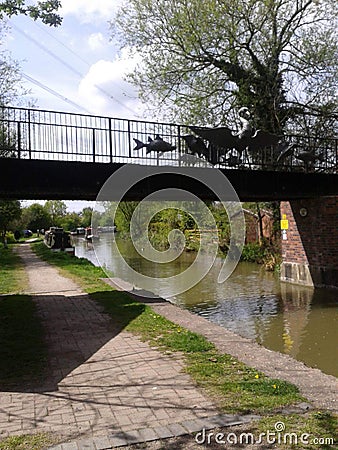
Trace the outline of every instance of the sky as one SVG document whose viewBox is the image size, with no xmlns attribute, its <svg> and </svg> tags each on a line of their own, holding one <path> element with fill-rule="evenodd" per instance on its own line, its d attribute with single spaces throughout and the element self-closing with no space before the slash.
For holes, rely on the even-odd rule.
<svg viewBox="0 0 338 450">
<path fill-rule="evenodd" d="M 115 12 L 123 0 L 62 0 L 62 8 L 59 13 L 63 18 L 62 25 L 55 28 L 23 16 L 12 17 L 9 22 L 10 32 L 7 41 L 7 46 L 13 58 L 19 61 L 26 86 L 32 91 L 30 97 L 38 108 L 74 112 L 87 113 L 137 119 L 142 115 L 144 110 L 138 100 L 136 88 L 124 81 L 124 75 L 138 64 L 125 51 L 121 52 L 110 40 L 110 33 L 109 21 L 114 19 Z M 33 80 L 54 91 L 58 96 L 52 94 L 36 84 Z"/>
<path fill-rule="evenodd" d="M 58 11 L 63 18 L 62 25 L 56 28 L 45 25 L 40 21 L 35 22 L 30 18 L 22 16 L 11 17 L 8 24 L 10 28 L 6 45 L 12 57 L 19 62 L 25 87 L 31 91 L 26 100 L 31 100 L 36 107 L 41 109 L 93 114 L 119 118 L 139 119 L 146 118 L 145 107 L 139 102 L 136 88 L 124 80 L 125 75 L 136 67 L 139 62 L 125 51 L 120 52 L 118 47 L 110 39 L 111 32 L 109 24 L 123 0 L 62 0 L 62 9 Z M 88 202 L 67 202 L 68 210 L 79 210 L 88 205 Z"/>
</svg>

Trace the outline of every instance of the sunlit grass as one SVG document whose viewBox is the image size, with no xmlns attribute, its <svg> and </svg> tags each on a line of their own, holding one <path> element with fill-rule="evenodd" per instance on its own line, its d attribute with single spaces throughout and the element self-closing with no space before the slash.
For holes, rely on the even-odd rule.
<svg viewBox="0 0 338 450">
<path fill-rule="evenodd" d="M 24 270 L 21 260 L 17 254 L 15 254 L 13 246 L 11 244 L 8 248 L 4 248 L 2 244 L 0 244 L 0 294 L 17 293 L 22 292 L 27 284 L 27 277 Z"/>
<path fill-rule="evenodd" d="M 40 434 L 29 435 L 11 436 L 0 441 L 0 450 L 43 450 L 48 448 L 59 441 L 55 435 L 44 433 L 38 433 Z"/>
</svg>

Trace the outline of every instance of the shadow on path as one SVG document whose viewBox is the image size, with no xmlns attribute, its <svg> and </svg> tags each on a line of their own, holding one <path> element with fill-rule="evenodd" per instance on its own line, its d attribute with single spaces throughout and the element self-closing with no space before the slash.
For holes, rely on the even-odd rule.
<svg viewBox="0 0 338 450">
<path fill-rule="evenodd" d="M 128 308 L 128 313 L 120 315 L 113 319 L 102 311 L 101 307 L 91 300 L 87 294 L 70 296 L 55 294 L 33 295 L 33 303 L 30 296 L 7 296 L 0 299 L 0 324 L 6 323 L 6 327 L 2 326 L 0 333 L 0 354 L 1 358 L 0 369 L 0 390 L 18 392 L 43 392 L 56 390 L 59 383 L 76 368 L 83 364 L 108 342 L 119 334 L 129 322 L 143 312 L 145 305 L 134 303 L 132 308 Z M 120 292 L 98 292 L 93 295 L 97 300 L 103 297 L 113 302 L 119 302 Z M 1 307 L 3 303 L 7 304 L 6 315 L 1 314 Z"/>
</svg>

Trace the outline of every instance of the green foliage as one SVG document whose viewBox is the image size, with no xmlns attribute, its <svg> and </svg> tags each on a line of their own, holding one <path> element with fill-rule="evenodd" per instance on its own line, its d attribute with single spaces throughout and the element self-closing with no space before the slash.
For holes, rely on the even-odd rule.
<svg viewBox="0 0 338 450">
<path fill-rule="evenodd" d="M 282 261 L 279 249 L 275 246 L 267 243 L 263 241 L 263 243 L 261 244 L 257 242 L 245 244 L 242 252 L 241 259 L 242 261 L 251 262 L 255 263 L 262 264 L 266 270 L 271 271 L 278 271 L 280 267 Z"/>
<path fill-rule="evenodd" d="M 0 200 L 0 233 L 4 242 L 5 240 L 6 232 L 10 229 L 11 223 L 20 218 L 21 214 L 21 206 L 19 201 L 15 200 Z"/>
<path fill-rule="evenodd" d="M 116 210 L 115 217 L 115 223 L 118 231 L 119 231 L 123 234 L 129 234 L 130 230 L 130 222 L 134 212 L 139 202 L 126 201 L 128 202 L 120 202 Z M 115 205 L 111 205 L 113 210 L 115 207 Z M 138 220 L 135 220 L 136 225 Z"/>
<path fill-rule="evenodd" d="M 78 214 L 74 212 L 73 213 L 69 213 L 65 215 L 61 218 L 59 223 L 64 230 L 69 231 L 75 229 L 81 225 L 82 225 L 82 220 L 79 214 Z"/>
<path fill-rule="evenodd" d="M 214 351 L 207 354 L 196 356 L 189 367 L 188 372 L 194 376 L 198 383 L 207 388 L 207 390 L 217 398 L 222 408 L 228 411 L 235 412 L 246 412 L 250 411 L 263 412 L 270 410 L 282 405 L 290 404 L 301 400 L 297 387 L 284 381 L 270 378 L 250 367 L 246 365 L 229 355 L 222 355 Z"/>
<path fill-rule="evenodd" d="M 244 245 L 241 257 L 242 260 L 248 262 L 255 262 L 261 264 L 263 261 L 266 253 L 266 249 L 261 245 L 257 242 L 253 242 L 255 243 L 249 243 Z"/>
<path fill-rule="evenodd" d="M 87 207 L 83 208 L 80 214 L 80 219 L 81 217 L 80 224 L 83 227 L 89 227 L 91 224 L 92 216 L 93 212 L 93 208 L 91 207 Z M 105 223 L 104 225 L 106 225 Z M 113 223 L 112 225 L 114 225 Z"/>
<path fill-rule="evenodd" d="M 36 233 L 36 230 L 47 229 L 52 225 L 52 219 L 49 213 L 43 205 L 35 203 L 27 207 L 22 210 L 21 225 L 21 229 L 29 229 Z"/>
<path fill-rule="evenodd" d="M 50 216 L 52 220 L 52 225 L 55 226 L 61 226 L 62 221 L 67 212 L 67 207 L 65 203 L 65 202 L 58 200 L 48 200 L 47 202 L 46 200 L 44 207 L 47 212 Z"/>
<path fill-rule="evenodd" d="M 52 26 L 57 26 L 61 25 L 62 19 L 56 12 L 61 6 L 61 2 L 58 0 L 43 1 L 39 1 L 35 4 L 28 3 L 24 0 L 3 0 L 0 5 L 0 19 L 3 19 L 5 16 L 10 17 L 14 15 L 23 15 L 28 16 L 34 20 L 41 19 L 43 23 Z"/>
<path fill-rule="evenodd" d="M 185 122 L 216 125 L 234 121 L 233 110 L 241 106 L 248 106 L 252 111 L 256 121 L 255 127 L 278 133 L 287 126 L 308 131 L 307 126 L 316 122 L 318 113 L 326 113 L 325 120 L 331 122 L 337 107 L 336 76 L 338 62 L 336 40 L 338 2 L 331 0 L 314 1 L 272 0 L 237 0 L 227 1 L 209 0 L 205 1 L 195 0 L 130 0 L 121 6 L 117 19 L 111 22 L 112 36 L 124 47 L 136 51 L 143 61 L 128 78 L 139 87 L 141 97 L 148 106 L 150 101 L 154 106 L 153 113 L 160 113 Z"/>
</svg>

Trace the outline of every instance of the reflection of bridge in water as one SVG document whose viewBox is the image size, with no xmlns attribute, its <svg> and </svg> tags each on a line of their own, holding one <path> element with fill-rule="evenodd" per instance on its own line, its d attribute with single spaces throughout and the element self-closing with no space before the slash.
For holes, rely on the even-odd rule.
<svg viewBox="0 0 338 450">
<path fill-rule="evenodd" d="M 241 156 L 235 149 L 220 146 L 216 148 L 205 140 L 208 150 L 214 154 L 206 155 L 206 159 L 196 159 L 182 137 L 193 132 L 187 126 L 164 123 L 158 123 L 19 108 L 0 108 L 0 156 L 7 156 L 1 160 L 0 169 L 1 182 L 0 196 L 11 198 L 30 198 L 95 199 L 100 188 L 107 178 L 123 164 L 136 164 L 148 166 L 186 167 L 190 170 L 197 167 L 206 166 L 212 167 L 208 160 L 215 162 L 215 151 L 217 153 L 216 164 L 228 177 L 241 199 L 286 199 L 337 194 L 337 178 L 338 156 L 337 139 L 290 135 L 284 136 L 284 145 L 271 145 L 250 151 L 249 147 Z M 148 145 L 148 139 L 159 137 L 176 148 L 162 154 L 152 151 L 148 153 L 146 146 L 134 151 L 136 140 Z M 175 178 L 168 173 L 162 187 L 175 186 Z M 140 189 L 129 192 L 130 198 L 137 198 Z M 149 188 L 142 190 L 141 197 L 149 192 Z M 289 149 L 282 158 L 281 152 Z M 190 190 L 198 189 L 195 185 Z M 204 197 L 211 195 L 204 192 Z M 154 183 L 157 189 L 160 184 Z"/>
</svg>

